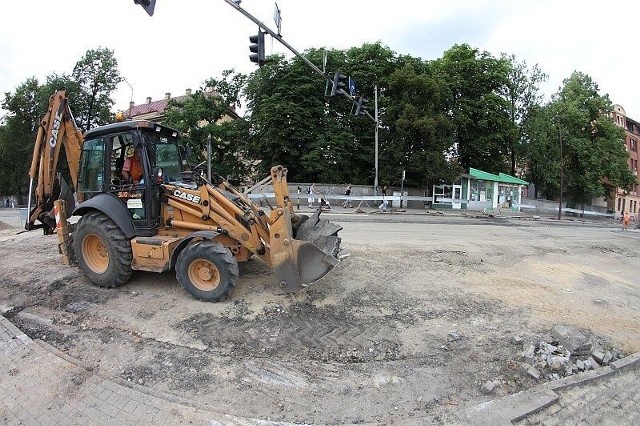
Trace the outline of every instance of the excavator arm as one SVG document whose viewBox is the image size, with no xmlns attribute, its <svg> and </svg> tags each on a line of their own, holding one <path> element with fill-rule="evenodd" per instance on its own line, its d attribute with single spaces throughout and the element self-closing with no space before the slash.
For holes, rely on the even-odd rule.
<svg viewBox="0 0 640 426">
<path fill-rule="evenodd" d="M 30 230 L 42 228 L 45 234 L 51 234 L 55 228 L 55 221 L 53 212 L 54 202 L 61 194 L 61 187 L 67 185 L 58 180 L 57 171 L 61 147 L 65 147 L 65 153 L 74 189 L 77 188 L 79 162 L 83 141 L 83 137 L 75 122 L 68 103 L 68 92 L 64 89 L 60 89 L 50 97 L 48 109 L 40 121 L 34 147 L 31 165 L 29 172 L 30 180 L 28 208 L 29 216 L 25 225 L 25 229 Z M 37 176 L 37 185 L 35 189 L 35 203 L 31 205 L 34 181 Z M 36 224 L 37 220 L 41 224 Z"/>
</svg>

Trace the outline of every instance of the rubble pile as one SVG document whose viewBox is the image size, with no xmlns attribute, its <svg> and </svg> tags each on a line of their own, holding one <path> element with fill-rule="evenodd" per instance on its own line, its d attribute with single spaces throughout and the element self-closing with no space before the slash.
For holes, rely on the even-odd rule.
<svg viewBox="0 0 640 426">
<path fill-rule="evenodd" d="M 581 372 L 605 366 L 616 360 L 625 357 L 622 352 L 613 348 L 605 348 L 593 343 L 590 339 L 574 327 L 562 325 L 557 325 L 551 331 L 550 335 L 535 343 L 529 344 L 523 344 L 522 356 L 524 361 L 522 365 L 526 370 L 528 375 L 536 380 L 555 380 Z"/>
</svg>

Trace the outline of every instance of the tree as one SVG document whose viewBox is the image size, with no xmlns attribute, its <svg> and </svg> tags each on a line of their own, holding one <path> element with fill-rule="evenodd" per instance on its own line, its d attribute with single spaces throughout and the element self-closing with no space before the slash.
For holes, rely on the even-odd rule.
<svg viewBox="0 0 640 426">
<path fill-rule="evenodd" d="M 260 160 L 264 171 L 273 164 L 283 164 L 288 167 L 290 180 L 309 181 L 368 183 L 369 170 L 373 167 L 374 153 L 374 124 L 369 118 L 353 116 L 354 103 L 344 96 L 325 97 L 330 90 L 329 83 L 314 72 L 298 57 L 287 61 L 282 57 L 273 57 L 268 65 L 255 72 L 250 76 L 245 92 L 250 113 L 247 118 L 250 125 L 249 145 L 253 156 Z M 377 43 L 347 50 L 328 50 L 327 76 L 339 70 L 358 82 L 358 94 L 372 100 L 376 84 L 383 93 L 385 81 L 394 69 L 395 53 Z M 305 56 L 314 63 L 322 63 L 324 50 L 313 49 L 305 52 Z M 381 154 L 386 150 L 381 143 Z M 388 139 L 381 135 L 383 141 Z M 382 134 L 386 131 L 383 125 Z"/>
<path fill-rule="evenodd" d="M 113 56 L 113 52 L 107 49 L 88 50 L 81 60 L 77 62 L 72 75 L 52 73 L 46 77 L 45 83 L 41 85 L 36 78 L 30 78 L 16 88 L 15 93 L 6 93 L 2 106 L 7 113 L 0 128 L 0 187 L 20 196 L 27 192 L 27 178 L 39 121 L 47 110 L 50 96 L 59 88 L 66 88 L 70 94 L 70 105 L 79 126 L 83 123 L 87 128 L 99 124 L 105 124 L 112 121 L 110 107 L 114 104 L 110 97 L 118 83 L 122 81 L 117 69 L 117 62 Z M 64 150 L 61 150 L 58 169 L 70 183 Z"/>
<path fill-rule="evenodd" d="M 549 105 L 533 107 L 530 112 L 530 116 L 525 125 L 528 140 L 526 152 L 527 163 L 526 172 L 526 177 L 528 181 L 534 184 L 535 191 L 534 198 L 542 197 L 552 199 L 559 195 L 560 172 L 559 161 L 559 142 L 562 135 L 559 127 L 551 125 L 557 118 Z"/>
<path fill-rule="evenodd" d="M 118 84 L 124 80 L 120 75 L 118 68 L 118 63 L 113 51 L 107 48 L 89 49 L 82 58 L 75 64 L 72 74 L 72 79 L 77 83 L 79 90 L 78 94 L 73 94 L 78 108 L 74 110 L 77 123 L 80 127 L 86 130 L 96 126 L 113 122 L 114 114 L 110 111 L 114 103 L 111 97 Z"/>
<path fill-rule="evenodd" d="M 509 66 L 504 96 L 508 103 L 508 110 L 510 119 L 513 125 L 513 132 L 508 142 L 508 147 L 510 158 L 510 174 L 515 176 L 518 161 L 522 162 L 527 139 L 526 130 L 526 122 L 531 116 L 533 109 L 542 104 L 542 96 L 539 91 L 539 84 L 547 80 L 548 76 L 536 64 L 532 68 L 528 67 L 526 61 L 519 62 L 514 55 L 503 54 L 502 59 L 506 61 Z"/>
<path fill-rule="evenodd" d="M 448 92 L 447 107 L 454 130 L 454 142 L 453 151 L 459 162 L 466 169 L 473 167 L 496 173 L 508 169 L 509 141 L 513 139 L 514 125 L 508 114 L 509 108 L 507 102 L 501 94 L 505 93 L 508 80 L 509 65 L 506 60 L 495 58 L 487 52 L 482 52 L 467 45 L 456 45 L 444 52 L 443 57 L 434 62 L 435 71 L 445 79 Z"/>
<path fill-rule="evenodd" d="M 246 80 L 246 76 L 231 70 L 225 70 L 220 79 L 210 78 L 204 82 L 204 86 L 191 95 L 177 100 L 171 99 L 165 124 L 183 132 L 183 141 L 191 146 L 195 155 L 195 161 L 198 163 L 206 159 L 207 139 L 211 138 L 212 154 L 212 168 L 221 175 L 227 178 L 232 178 L 246 175 L 249 169 L 242 135 L 247 129 L 243 120 L 225 119 L 229 114 L 235 114 L 235 108 L 240 106 L 240 92 Z"/>
<path fill-rule="evenodd" d="M 391 161 L 407 170 L 407 184 L 424 187 L 434 183 L 453 182 L 462 171 L 456 160 L 446 154 L 453 143 L 453 127 L 446 113 L 445 98 L 447 92 L 445 80 L 432 70 L 432 64 L 417 61 L 405 64 L 403 68 L 396 70 L 391 76 L 390 86 L 387 95 L 394 100 L 388 108 L 388 121 L 395 147 Z"/>
<path fill-rule="evenodd" d="M 551 102 L 536 113 L 536 118 L 531 126 L 532 144 L 530 161 L 531 177 L 532 181 L 541 188 L 547 197 L 558 196 L 560 192 L 559 183 L 560 172 L 563 177 L 563 197 L 576 205 L 590 203 L 594 197 L 608 196 L 612 190 L 618 187 L 629 189 L 636 184 L 636 179 L 627 165 L 628 157 L 623 144 L 624 130 L 614 124 L 609 115 L 612 105 L 607 95 L 600 95 L 598 86 L 589 75 L 576 71 L 568 78 L 563 81 L 563 87 L 553 97 Z M 549 165 L 555 163 L 555 170 Z"/>
<path fill-rule="evenodd" d="M 0 187 L 9 194 L 18 194 L 18 202 L 22 202 L 22 196 L 25 192 L 28 173 L 38 122 L 41 116 L 47 109 L 39 102 L 42 97 L 37 79 L 30 78 L 16 88 L 15 93 L 5 93 L 5 98 L 1 107 L 8 112 L 4 119 L 4 125 L 0 127 Z"/>
</svg>

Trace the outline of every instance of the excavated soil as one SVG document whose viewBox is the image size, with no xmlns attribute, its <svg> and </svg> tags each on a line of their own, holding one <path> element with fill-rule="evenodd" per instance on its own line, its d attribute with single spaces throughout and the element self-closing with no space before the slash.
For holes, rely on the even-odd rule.
<svg viewBox="0 0 640 426">
<path fill-rule="evenodd" d="M 242 418 L 310 424 L 445 422 L 452 411 L 537 385 L 523 366 L 522 348 L 543 339 L 555 324 L 574 325 L 600 346 L 628 353 L 640 351 L 640 280 L 638 274 L 640 232 L 599 223 L 470 218 L 446 216 L 356 215 L 332 217 L 345 228 L 340 234 L 350 256 L 320 282 L 296 294 L 280 295 L 272 270 L 256 258 L 240 266 L 241 280 L 229 299 L 215 304 L 196 301 L 179 287 L 173 274 L 135 273 L 130 283 L 116 289 L 94 288 L 77 269 L 61 266 L 54 237 L 33 232 L 17 234 L 15 229 L 0 230 L 0 311 L 32 338 L 45 341 L 107 378 L 185 397 L 196 406 Z M 499 385 L 487 396 L 479 391 L 488 380 Z"/>
</svg>

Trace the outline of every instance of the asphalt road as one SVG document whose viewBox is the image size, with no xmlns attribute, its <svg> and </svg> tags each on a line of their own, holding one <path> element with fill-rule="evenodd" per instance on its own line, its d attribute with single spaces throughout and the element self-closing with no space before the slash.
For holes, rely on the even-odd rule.
<svg viewBox="0 0 640 426">
<path fill-rule="evenodd" d="M 5 223 L 11 226 L 16 227 L 23 228 L 26 217 L 26 209 L 22 209 L 0 208 L 0 221 Z M 24 218 L 21 217 L 21 212 L 24 216 Z"/>
</svg>

